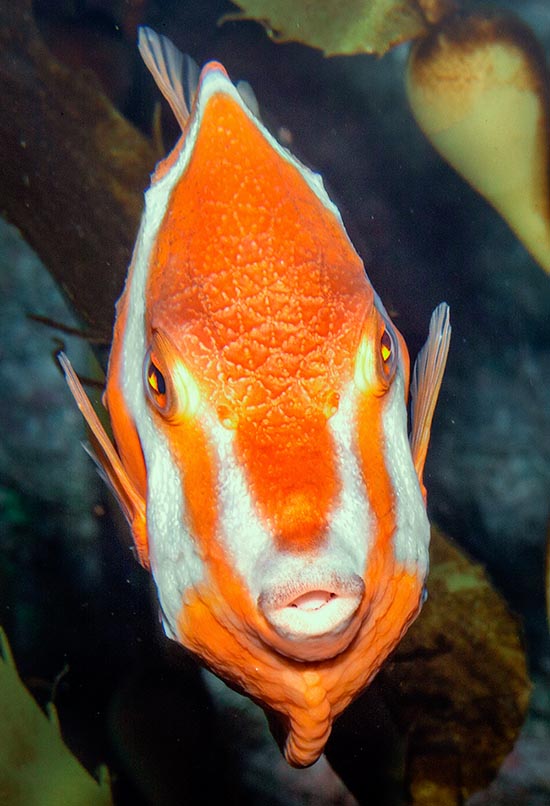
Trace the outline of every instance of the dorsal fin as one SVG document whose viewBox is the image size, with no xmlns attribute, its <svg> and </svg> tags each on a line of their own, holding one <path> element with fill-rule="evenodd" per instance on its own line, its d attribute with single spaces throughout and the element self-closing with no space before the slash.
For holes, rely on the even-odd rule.
<svg viewBox="0 0 550 806">
<path fill-rule="evenodd" d="M 158 34 L 150 28 L 143 26 L 139 28 L 138 41 L 138 48 L 145 63 L 162 93 L 169 104 L 182 130 L 186 126 L 199 81 L 200 70 L 197 64 L 190 56 L 182 54 L 168 38 Z"/>
<path fill-rule="evenodd" d="M 420 484 L 423 490 L 423 472 L 429 441 L 432 420 L 444 373 L 449 349 L 451 330 L 449 314 L 449 306 L 442 302 L 432 313 L 427 341 L 418 355 L 414 368 L 411 386 L 411 423 L 410 445 L 414 465 Z"/>
<path fill-rule="evenodd" d="M 260 113 L 259 104 L 251 85 L 246 80 L 241 80 L 236 83 L 236 88 L 241 98 L 248 108 L 256 118 L 260 119 Z"/>
</svg>

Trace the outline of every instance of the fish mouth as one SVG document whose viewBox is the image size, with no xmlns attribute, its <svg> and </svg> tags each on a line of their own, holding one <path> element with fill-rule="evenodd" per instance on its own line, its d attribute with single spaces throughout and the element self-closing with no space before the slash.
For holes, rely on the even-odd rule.
<svg viewBox="0 0 550 806">
<path fill-rule="evenodd" d="M 258 607 L 266 620 L 280 638 L 293 645 L 294 649 L 284 653 L 301 659 L 312 655 L 320 657 L 329 656 L 332 647 L 340 647 L 339 637 L 348 628 L 363 599 L 365 588 L 363 580 L 356 574 L 342 576 L 334 574 L 324 578 L 295 580 L 291 583 L 273 585 L 261 593 L 258 599 Z M 304 645 L 310 649 L 304 649 Z"/>
</svg>

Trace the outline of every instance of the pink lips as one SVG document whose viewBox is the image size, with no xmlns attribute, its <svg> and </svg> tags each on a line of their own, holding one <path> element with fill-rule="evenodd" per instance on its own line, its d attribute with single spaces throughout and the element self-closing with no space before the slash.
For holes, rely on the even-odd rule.
<svg viewBox="0 0 550 806">
<path fill-rule="evenodd" d="M 325 605 L 329 601 L 337 595 L 331 592 L 320 590 L 315 590 L 306 593 L 300 596 L 290 604 L 290 607 L 295 607 L 305 611 L 313 610 L 317 610 Z"/>
<path fill-rule="evenodd" d="M 345 630 L 361 603 L 364 592 L 364 581 L 356 574 L 343 577 L 336 574 L 327 575 L 320 579 L 317 574 L 309 572 L 301 575 L 302 579 L 272 585 L 259 596 L 258 605 L 265 618 L 280 637 L 291 641 L 300 642 L 332 637 Z"/>
</svg>

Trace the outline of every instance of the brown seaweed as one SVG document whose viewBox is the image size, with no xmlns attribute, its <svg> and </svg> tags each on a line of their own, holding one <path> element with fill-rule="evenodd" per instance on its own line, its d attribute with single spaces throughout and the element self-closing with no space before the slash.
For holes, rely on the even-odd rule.
<svg viewBox="0 0 550 806">
<path fill-rule="evenodd" d="M 426 34 L 428 25 L 436 22 L 454 9 L 454 0 L 372 0 L 368 2 L 353 0 L 335 3 L 331 0 L 319 1 L 313 4 L 304 0 L 234 0 L 243 11 L 224 15 L 221 21 L 254 19 L 263 25 L 271 38 L 278 42 L 296 41 L 320 49 L 328 56 L 345 54 L 370 53 L 382 55 L 394 46 Z"/>
<path fill-rule="evenodd" d="M 336 724 L 333 743 L 328 746 L 328 758 L 360 801 L 394 805 L 409 802 L 417 806 L 459 806 L 473 793 L 489 784 L 512 746 L 524 719 L 530 690 L 523 647 L 516 619 L 510 614 L 500 595 L 495 592 L 482 568 L 468 559 L 436 529 L 432 528 L 431 569 L 428 581 L 428 599 L 420 615 L 370 688 Z M 340 748 L 352 748 L 354 743 L 363 745 L 363 767 L 356 758 L 351 765 Z M 404 787 L 410 800 L 402 801 Z"/>
<path fill-rule="evenodd" d="M 32 15 L 30 2 L 11 3 L 3 0 L 0 4 L 0 82 L 5 113 L 0 116 L 1 209 L 6 218 L 20 228 L 26 240 L 37 252 L 70 299 L 79 315 L 97 331 L 110 336 L 116 300 L 121 291 L 142 208 L 142 194 L 155 159 L 154 147 L 118 113 L 102 92 L 93 72 L 73 72 L 54 58 L 38 34 Z"/>
<path fill-rule="evenodd" d="M 403 641 L 383 673 L 396 694 L 395 716 L 400 728 L 407 736 L 407 778 L 414 803 L 418 806 L 457 804 L 491 780 L 498 766 L 512 746 L 525 716 L 530 688 L 518 622 L 509 612 L 502 598 L 495 592 L 481 566 L 471 562 L 436 529 L 432 529 L 431 568 L 428 584 L 429 598 L 417 623 Z"/>
</svg>

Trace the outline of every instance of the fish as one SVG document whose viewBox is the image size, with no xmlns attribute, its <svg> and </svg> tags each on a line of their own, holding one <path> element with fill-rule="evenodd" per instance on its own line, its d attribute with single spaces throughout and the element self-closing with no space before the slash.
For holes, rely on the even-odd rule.
<svg viewBox="0 0 550 806">
<path fill-rule="evenodd" d="M 154 575 L 163 629 L 211 671 L 264 708 L 286 760 L 295 767 L 312 765 L 322 754 L 335 718 L 366 687 L 420 610 L 424 597 L 430 531 L 423 475 L 432 421 L 448 354 L 451 333 L 448 304 L 442 302 L 432 314 L 428 337 L 410 377 L 408 348 L 372 286 L 320 176 L 301 164 L 263 125 L 249 84 L 233 84 L 223 66 L 213 60 L 200 69 L 165 37 L 141 27 L 138 49 L 183 130 L 175 147 L 154 169 L 124 290 L 118 304 L 104 396 L 115 444 L 103 427 L 66 355 L 59 355 L 67 382 L 88 424 L 95 458 L 130 524 L 139 561 Z"/>
</svg>

